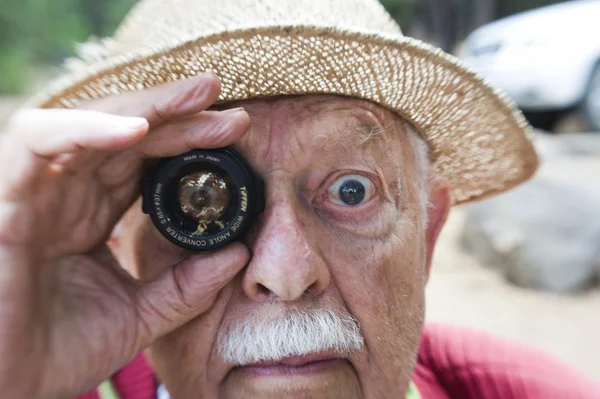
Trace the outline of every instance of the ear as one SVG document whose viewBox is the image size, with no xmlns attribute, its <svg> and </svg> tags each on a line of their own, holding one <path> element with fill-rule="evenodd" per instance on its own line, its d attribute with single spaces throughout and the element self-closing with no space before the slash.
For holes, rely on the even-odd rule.
<svg viewBox="0 0 600 399">
<path fill-rule="evenodd" d="M 428 213 L 428 224 L 426 234 L 426 272 L 427 278 L 429 278 L 434 250 L 439 234 L 447 219 L 450 210 L 451 204 L 448 181 L 444 178 L 437 177 L 430 180 L 428 184 L 428 198 L 429 202 L 427 211 Z"/>
</svg>

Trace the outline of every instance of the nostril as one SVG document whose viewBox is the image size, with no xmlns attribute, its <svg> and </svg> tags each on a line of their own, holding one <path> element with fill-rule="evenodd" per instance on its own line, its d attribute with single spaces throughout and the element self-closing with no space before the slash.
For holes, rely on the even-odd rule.
<svg viewBox="0 0 600 399">
<path fill-rule="evenodd" d="M 316 292 L 318 287 L 317 288 L 317 283 L 316 281 L 308 287 L 305 291 L 307 293 L 314 293 Z"/>
<path fill-rule="evenodd" d="M 258 283 L 258 288 L 259 292 L 267 296 L 268 296 L 271 294 L 271 290 L 262 284 Z"/>
</svg>

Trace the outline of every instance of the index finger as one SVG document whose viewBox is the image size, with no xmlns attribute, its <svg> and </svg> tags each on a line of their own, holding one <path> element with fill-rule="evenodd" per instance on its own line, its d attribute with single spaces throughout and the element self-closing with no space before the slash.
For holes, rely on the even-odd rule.
<svg viewBox="0 0 600 399">
<path fill-rule="evenodd" d="M 120 116 L 141 117 L 146 119 L 151 127 L 155 127 L 169 120 L 194 114 L 205 110 L 218 100 L 221 90 L 221 82 L 216 74 L 209 72 L 191 78 L 150 88 L 142 91 L 130 92 L 97 100 L 93 100 L 82 103 L 78 108 L 99 111 Z"/>
</svg>

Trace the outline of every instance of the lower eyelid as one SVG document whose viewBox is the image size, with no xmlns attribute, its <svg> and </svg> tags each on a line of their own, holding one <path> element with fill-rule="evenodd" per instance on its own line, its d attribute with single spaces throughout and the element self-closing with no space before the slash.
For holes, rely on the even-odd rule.
<svg viewBox="0 0 600 399">
<path fill-rule="evenodd" d="M 381 201 L 377 201 L 376 199 L 372 199 L 367 202 L 354 207 L 343 205 L 339 205 L 326 200 L 327 205 L 321 206 L 316 210 L 320 218 L 323 218 L 326 224 L 333 226 L 337 226 L 341 228 L 352 228 L 357 225 L 367 225 L 373 222 L 381 205 Z"/>
</svg>

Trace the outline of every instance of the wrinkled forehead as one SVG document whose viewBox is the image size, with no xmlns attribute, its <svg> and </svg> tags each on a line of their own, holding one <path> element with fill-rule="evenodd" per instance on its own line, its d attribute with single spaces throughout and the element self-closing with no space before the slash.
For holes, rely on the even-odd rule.
<svg viewBox="0 0 600 399">
<path fill-rule="evenodd" d="M 244 107 L 250 116 L 251 129 L 244 139 L 244 147 L 260 154 L 255 154 L 263 159 L 295 150 L 317 155 L 353 152 L 369 152 L 375 154 L 384 154 L 394 150 L 391 142 L 402 142 L 406 134 L 404 121 L 394 113 L 370 102 L 352 98 L 327 95 L 304 95 L 267 98 L 242 101 L 219 106 L 220 109 L 239 107 Z"/>
</svg>

